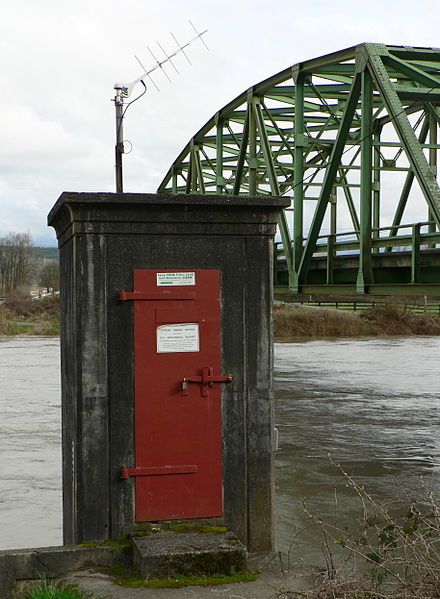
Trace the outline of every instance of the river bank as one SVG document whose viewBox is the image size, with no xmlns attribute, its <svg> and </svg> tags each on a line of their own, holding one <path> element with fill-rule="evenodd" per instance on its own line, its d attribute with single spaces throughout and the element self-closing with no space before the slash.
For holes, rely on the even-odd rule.
<svg viewBox="0 0 440 599">
<path fill-rule="evenodd" d="M 59 296 L 50 296 L 39 300 L 34 300 L 27 298 L 14 297 L 8 298 L 0 304 L 0 335 L 12 336 L 19 335 L 37 335 L 48 336 L 59 335 Z"/>
<path fill-rule="evenodd" d="M 279 340 L 294 339 L 376 336 L 440 335 L 440 316 L 430 313 L 415 313 L 399 305 L 386 303 L 372 307 L 360 313 L 346 310 L 278 302 L 274 305 L 274 337 Z M 0 335 L 12 336 L 17 335 L 34 335 L 51 336 L 59 334 L 59 296 L 53 296 L 38 301 L 25 298 L 9 298 L 0 305 Z"/>
<path fill-rule="evenodd" d="M 440 335 L 440 319 L 437 315 L 415 313 L 394 304 L 387 304 L 377 305 L 360 313 L 343 310 L 295 304 L 279 303 L 274 306 L 274 337 L 279 340 L 292 339 L 343 337 L 414 335 Z"/>
</svg>

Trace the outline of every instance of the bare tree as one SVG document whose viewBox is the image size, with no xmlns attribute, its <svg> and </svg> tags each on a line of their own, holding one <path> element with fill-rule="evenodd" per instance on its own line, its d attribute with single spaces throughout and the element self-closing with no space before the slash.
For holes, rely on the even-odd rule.
<svg viewBox="0 0 440 599">
<path fill-rule="evenodd" d="M 7 295 L 26 286 L 29 282 L 31 277 L 34 264 L 34 255 L 31 235 L 27 232 L 25 233 L 10 233 L 0 239 L 0 288 L 3 293 Z"/>
<path fill-rule="evenodd" d="M 48 291 L 59 291 L 59 264 L 58 260 L 46 260 L 40 271 L 38 279 L 40 285 Z"/>
</svg>

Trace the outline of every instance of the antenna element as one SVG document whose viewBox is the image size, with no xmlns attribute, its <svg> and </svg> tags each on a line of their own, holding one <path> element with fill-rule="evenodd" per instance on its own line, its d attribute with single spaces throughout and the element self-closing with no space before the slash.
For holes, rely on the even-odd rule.
<svg viewBox="0 0 440 599">
<path fill-rule="evenodd" d="M 146 90 L 144 79 L 148 78 L 159 92 L 158 86 L 150 75 L 159 68 L 171 83 L 171 80 L 164 68 L 165 64 L 170 63 L 176 72 L 179 72 L 171 60 L 177 55 L 182 53 L 190 64 L 192 63 L 184 50 L 196 40 L 200 39 L 205 47 L 209 50 L 205 42 L 201 37 L 208 31 L 205 30 L 199 33 L 191 22 L 189 22 L 191 26 L 197 34 L 185 44 L 181 45 L 173 34 L 171 34 L 178 47 L 174 52 L 168 54 L 158 42 L 159 47 L 166 57 L 159 61 L 147 45 L 148 50 L 155 62 L 155 66 L 147 70 L 136 55 L 135 58 L 143 70 L 142 75 L 129 84 L 121 83 L 115 83 L 114 88 L 115 92 L 115 96 L 113 100 L 115 104 L 116 128 L 115 163 L 115 170 L 116 192 L 123 193 L 123 185 L 122 154 L 124 153 L 123 132 L 123 119 L 126 111 L 129 105 L 141 97 Z M 140 81 L 144 85 L 145 91 L 139 96 L 124 106 L 124 101 L 130 97 L 134 88 Z"/>
</svg>

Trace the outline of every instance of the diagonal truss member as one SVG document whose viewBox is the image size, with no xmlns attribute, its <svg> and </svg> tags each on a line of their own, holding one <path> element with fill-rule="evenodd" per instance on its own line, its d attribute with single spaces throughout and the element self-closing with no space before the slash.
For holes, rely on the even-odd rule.
<svg viewBox="0 0 440 599">
<path fill-rule="evenodd" d="M 373 256 L 412 247 L 412 270 L 407 284 L 418 284 L 420 262 L 416 254 L 422 245 L 434 249 L 440 245 L 440 190 L 437 180 L 438 129 L 440 121 L 440 49 L 390 46 L 379 44 L 360 45 L 297 64 L 253 86 L 216 113 L 194 136 L 173 163 L 158 189 L 159 193 L 188 193 L 250 195 L 279 195 L 291 197 L 293 203 L 280 218 L 277 254 L 291 291 L 308 292 L 316 286 L 313 262 L 319 254 L 327 259 L 326 278 L 321 288 L 345 288 L 362 293 L 373 291 L 379 285 Z M 356 271 L 347 280 L 335 282 L 335 258 L 348 253 L 358 256 Z M 416 214 L 416 222 L 404 222 L 406 211 Z"/>
</svg>

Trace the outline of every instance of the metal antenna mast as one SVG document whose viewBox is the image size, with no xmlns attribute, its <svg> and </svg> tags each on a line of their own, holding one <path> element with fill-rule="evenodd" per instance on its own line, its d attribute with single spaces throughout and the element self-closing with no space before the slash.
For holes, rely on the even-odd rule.
<svg viewBox="0 0 440 599">
<path fill-rule="evenodd" d="M 149 47 L 147 47 L 156 64 L 151 68 L 147 70 L 136 55 L 135 58 L 144 70 L 141 76 L 129 84 L 117 83 L 113 86 L 116 93 L 113 100 L 115 104 L 116 128 L 115 163 L 115 170 L 116 192 L 123 193 L 123 181 L 122 156 L 124 152 L 123 133 L 123 119 L 128 106 L 146 92 L 145 78 L 149 78 L 158 91 L 159 89 L 150 74 L 160 68 L 169 81 L 171 81 L 164 68 L 165 64 L 170 63 L 176 72 L 178 72 L 172 60 L 177 55 L 181 53 L 185 56 L 189 63 L 191 63 L 185 51 L 186 48 L 196 40 L 200 39 L 206 48 L 208 48 L 202 37 L 208 31 L 205 30 L 199 33 L 190 21 L 191 26 L 197 34 L 185 44 L 181 45 L 172 33 L 171 34 L 178 47 L 174 52 L 167 54 L 158 42 L 158 46 L 165 56 L 162 60 L 158 60 Z M 124 106 L 124 101 L 130 97 L 134 88 L 138 83 L 142 83 L 145 89 L 145 91 L 139 96 Z"/>
</svg>

